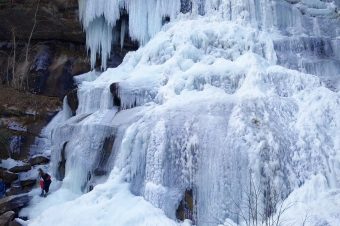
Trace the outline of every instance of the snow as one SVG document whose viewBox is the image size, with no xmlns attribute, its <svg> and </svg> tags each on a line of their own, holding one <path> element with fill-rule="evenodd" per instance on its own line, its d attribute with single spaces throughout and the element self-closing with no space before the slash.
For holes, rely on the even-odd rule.
<svg viewBox="0 0 340 226">
<path fill-rule="evenodd" d="M 53 175 L 63 180 L 47 199 L 37 199 L 24 215 L 30 216 L 29 225 L 51 225 L 53 221 L 63 225 L 124 225 L 190 225 L 189 220 L 183 223 L 176 221 L 176 210 L 186 190 L 192 190 L 195 203 L 193 224 L 200 226 L 231 225 L 243 224 L 240 214 L 248 213 L 249 209 L 238 204 L 245 202 L 250 189 L 249 180 L 262 191 L 259 198 L 259 209 L 264 210 L 266 194 L 276 195 L 278 208 L 283 201 L 287 205 L 298 202 L 297 206 L 287 210 L 283 217 L 298 226 L 304 219 L 306 209 L 311 209 L 310 225 L 338 225 L 340 221 L 339 200 L 338 192 L 340 184 L 340 91 L 327 86 L 322 76 L 300 72 L 304 68 L 285 67 L 284 54 L 300 54 L 302 60 L 310 59 L 309 53 L 315 50 L 313 60 L 334 63 L 338 60 L 331 50 L 325 52 L 325 43 L 317 38 L 311 43 L 307 32 L 305 43 L 310 45 L 294 52 L 295 43 L 286 43 L 285 31 L 295 35 L 294 29 L 301 29 L 306 18 L 299 14 L 299 9 L 281 0 L 275 7 L 276 16 L 265 13 L 267 5 L 260 1 L 245 10 L 244 1 L 203 1 L 205 5 L 203 12 L 197 1 L 193 1 L 193 9 L 205 16 L 183 15 L 166 25 L 157 33 L 157 20 L 148 26 L 134 27 L 139 18 L 142 25 L 149 19 L 144 15 L 151 13 L 148 0 L 143 6 L 141 1 L 130 1 L 130 5 L 125 5 L 130 13 L 129 32 L 143 43 L 150 37 L 149 42 L 135 52 L 130 52 L 119 67 L 107 70 L 98 76 L 94 71 L 77 77 L 79 106 L 73 117 L 65 99 L 63 109 L 47 127 L 52 161 L 51 168 Z M 88 1 L 82 1 L 80 12 L 85 29 L 95 20 L 105 18 L 108 23 L 101 26 L 114 26 L 119 16 L 118 10 L 125 1 Z M 325 71 L 324 76 L 338 79 L 339 66 L 334 66 L 333 70 Z M 92 37 L 98 51 L 102 39 L 108 41 L 107 37 Z M 300 46 L 301 36 L 294 36 L 291 40 Z M 292 14 L 288 21 L 281 18 L 286 11 Z M 169 14 L 177 12 L 175 0 Z M 325 3 L 314 1 L 310 7 Z M 112 83 L 117 88 L 112 96 Z M 159 14 L 166 13 L 160 5 Z M 224 7 L 231 8 L 228 16 Z M 236 12 L 244 12 L 235 19 Z M 115 97 L 121 103 L 116 106 Z M 257 14 L 258 6 L 262 11 Z M 164 1 L 152 1 L 159 4 Z M 321 47 L 315 43 L 324 43 Z"/>
<path fill-rule="evenodd" d="M 24 162 L 18 160 L 14 160 L 14 159 L 9 158 L 7 159 L 1 160 L 1 167 L 8 169 L 12 168 L 16 166 L 21 166 L 25 164 Z"/>
<path fill-rule="evenodd" d="M 40 225 L 44 224 L 53 225 L 80 225 L 85 226 L 102 225 L 102 226 L 115 224 L 116 225 L 124 225 L 128 226 L 143 225 L 147 226 L 151 225 L 176 226 L 174 225 L 190 226 L 189 222 L 178 224 L 167 218 L 161 210 L 154 207 L 149 203 L 145 201 L 142 197 L 135 196 L 130 193 L 128 187 L 130 186 L 114 170 L 107 183 L 99 186 L 95 187 L 93 191 L 79 198 L 75 198 L 75 194 L 71 194 L 69 190 L 61 189 L 53 193 L 43 200 L 43 205 L 31 208 L 29 216 L 40 215 L 33 220 L 29 221 L 29 225 Z M 61 220 L 59 214 L 65 215 Z M 79 215 L 83 217 L 74 217 Z M 75 206 L 80 207 L 75 209 Z M 109 218 L 113 220 L 108 221 Z"/>
<path fill-rule="evenodd" d="M 287 208 L 287 210 L 283 217 L 285 221 L 290 225 L 297 226 L 303 225 L 304 221 L 306 225 L 338 225 L 340 221 L 339 213 L 340 203 L 340 190 L 337 188 L 331 188 L 328 183 L 326 177 L 320 174 L 314 176 L 301 187 L 292 192 L 290 195 L 285 201 L 284 205 L 288 207 L 288 206 L 292 206 L 291 208 Z"/>
<path fill-rule="evenodd" d="M 12 121 L 10 121 L 7 126 L 8 128 L 8 129 L 21 132 L 27 132 L 27 128 L 19 123 Z"/>
</svg>

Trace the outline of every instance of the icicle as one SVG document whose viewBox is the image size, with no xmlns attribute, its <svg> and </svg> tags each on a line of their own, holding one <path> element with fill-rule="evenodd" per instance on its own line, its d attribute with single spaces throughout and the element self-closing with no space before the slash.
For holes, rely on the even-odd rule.
<svg viewBox="0 0 340 226">
<path fill-rule="evenodd" d="M 120 44 L 122 50 L 124 46 L 124 42 L 126 33 L 126 21 L 123 17 L 121 24 L 120 39 Z"/>
</svg>

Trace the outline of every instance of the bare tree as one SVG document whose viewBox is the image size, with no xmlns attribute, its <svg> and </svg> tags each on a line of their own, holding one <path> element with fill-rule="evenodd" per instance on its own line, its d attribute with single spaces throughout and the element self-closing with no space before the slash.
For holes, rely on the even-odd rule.
<svg viewBox="0 0 340 226">
<path fill-rule="evenodd" d="M 278 226 L 282 224 L 282 216 L 287 210 L 294 205 L 285 205 L 281 199 L 279 193 L 273 185 L 271 180 L 269 179 L 261 186 L 256 184 L 253 178 L 253 175 L 251 171 L 249 171 L 249 182 L 247 190 L 242 192 L 242 198 L 238 201 L 232 200 L 233 204 L 237 208 L 233 212 L 229 210 L 229 214 L 230 213 L 237 216 L 237 219 L 242 219 L 246 226 Z"/>
<path fill-rule="evenodd" d="M 34 20 L 33 27 L 32 27 L 28 40 L 26 48 L 25 59 L 24 65 L 25 69 L 25 72 L 23 76 L 26 77 L 26 84 L 28 90 L 29 88 L 29 78 L 28 74 L 29 70 L 29 63 L 28 58 L 30 47 L 31 42 L 34 32 L 36 28 L 37 22 L 37 17 L 39 9 L 40 4 L 40 0 L 37 0 L 36 11 L 35 9 Z"/>
<path fill-rule="evenodd" d="M 34 21 L 32 29 L 30 33 L 29 38 L 27 44 L 26 52 L 25 56 L 25 60 L 27 63 L 28 59 L 28 56 L 31 40 L 33 36 L 34 31 L 36 27 L 37 21 L 37 17 L 39 9 L 40 1 L 41 0 L 37 0 L 37 4 L 34 16 Z"/>
<path fill-rule="evenodd" d="M 12 71 L 12 79 L 13 85 L 15 88 L 19 88 L 16 86 L 18 85 L 17 81 L 18 81 L 16 78 L 15 67 L 16 69 L 16 36 L 15 32 L 16 32 L 15 28 L 13 27 L 11 31 L 12 33 L 13 44 L 12 48 L 13 52 Z"/>
<path fill-rule="evenodd" d="M 9 83 L 9 72 L 11 61 L 12 50 L 9 54 L 5 51 L 0 50 L 0 53 L 4 55 L 5 55 L 5 56 L 7 59 L 7 66 L 2 73 L 4 73 L 5 77 L 6 81 L 5 79 L 7 86 Z"/>
</svg>

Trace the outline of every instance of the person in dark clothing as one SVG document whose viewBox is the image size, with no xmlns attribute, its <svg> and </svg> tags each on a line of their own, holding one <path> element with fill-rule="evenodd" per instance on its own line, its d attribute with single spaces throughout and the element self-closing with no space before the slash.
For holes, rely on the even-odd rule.
<svg viewBox="0 0 340 226">
<path fill-rule="evenodd" d="M 48 192 L 49 192 L 49 188 L 52 181 L 51 182 L 51 178 L 50 175 L 46 173 L 41 169 L 39 169 L 39 176 L 42 178 L 43 182 L 43 188 L 41 193 L 41 197 L 42 196 L 46 197 Z"/>
</svg>

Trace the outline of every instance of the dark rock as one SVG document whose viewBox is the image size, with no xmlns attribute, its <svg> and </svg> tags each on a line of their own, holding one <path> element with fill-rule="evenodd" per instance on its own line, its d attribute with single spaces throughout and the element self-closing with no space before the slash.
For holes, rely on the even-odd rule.
<svg viewBox="0 0 340 226">
<path fill-rule="evenodd" d="M 6 192 L 6 196 L 7 196 L 21 195 L 29 192 L 34 188 L 32 187 L 22 187 L 20 183 L 19 184 L 18 186 L 15 182 L 15 185 L 12 184 L 10 188 Z"/>
<path fill-rule="evenodd" d="M 14 181 L 18 179 L 18 175 L 14 173 L 4 170 L 0 170 L 0 178 L 2 178 L 4 182 L 8 185 L 12 183 Z"/>
<path fill-rule="evenodd" d="M 19 182 L 21 183 L 21 187 L 24 189 L 27 188 L 31 188 L 35 186 L 36 184 L 36 180 L 34 179 L 30 179 L 26 180 Z"/>
<path fill-rule="evenodd" d="M 8 196 L 17 195 L 21 193 L 22 189 L 20 182 L 21 181 L 16 181 L 12 183 L 9 189 L 7 189 L 6 194 Z"/>
<path fill-rule="evenodd" d="M 58 168 L 56 178 L 57 180 L 62 181 L 64 179 L 66 170 L 66 165 L 65 150 L 67 146 L 67 142 L 65 142 L 63 146 L 63 148 L 61 152 L 61 161 L 58 162 Z"/>
<path fill-rule="evenodd" d="M 15 212 L 13 211 L 9 211 L 5 213 L 0 216 L 0 225 L 3 226 L 9 226 L 10 222 L 15 218 Z"/>
<path fill-rule="evenodd" d="M 184 14 L 192 11 L 192 2 L 189 0 L 181 0 L 181 13 L 185 13 Z"/>
<path fill-rule="evenodd" d="M 194 214 L 195 204 L 192 190 L 186 190 L 184 196 L 183 200 L 180 203 L 177 209 L 176 214 L 177 219 L 183 221 L 186 219 L 194 220 Z"/>
<path fill-rule="evenodd" d="M 116 139 L 115 140 L 115 136 L 111 136 L 105 138 L 103 146 L 101 153 L 102 153 L 99 160 L 98 159 L 98 164 L 97 168 L 93 172 L 95 176 L 102 176 L 107 175 L 107 171 L 106 167 L 110 156 L 111 156 L 114 144 Z"/>
<path fill-rule="evenodd" d="M 110 92 L 112 93 L 113 97 L 113 104 L 116 106 L 120 107 L 121 105 L 121 100 L 119 94 L 119 83 L 114 83 L 110 85 Z"/>
<path fill-rule="evenodd" d="M 10 134 L 8 134 L 6 130 L 0 128 L 0 161 L 1 163 L 1 159 L 6 159 L 10 157 L 9 155 L 10 153 L 10 147 L 9 142 Z M 1 107 L 0 105 L 0 115 L 3 115 L 4 111 L 4 107 Z"/>
<path fill-rule="evenodd" d="M 12 211 L 17 212 L 21 209 L 27 206 L 31 198 L 27 195 L 22 195 L 20 196 L 11 196 L 4 198 L 0 200 L 0 214 L 2 214 L 8 211 Z"/>
<path fill-rule="evenodd" d="M 10 172 L 15 173 L 26 172 L 30 170 L 31 169 L 31 165 L 27 164 L 20 166 L 16 166 L 9 169 Z"/>
<path fill-rule="evenodd" d="M 37 22 L 35 31 L 33 35 L 32 39 L 46 40 L 52 37 L 59 40 L 65 40 L 77 42 L 82 42 L 85 40 L 85 36 L 82 30 L 78 17 L 78 0 L 64 0 L 52 1 L 45 0 L 40 1 L 39 10 L 37 16 Z M 0 17 L 2 22 L 0 26 L 0 39 L 6 39 L 11 36 L 11 29 L 15 29 L 17 38 L 20 39 L 28 39 L 34 23 L 34 16 L 37 6 L 37 1 L 33 0 L 19 1 L 7 1 L 0 1 Z"/>
<path fill-rule="evenodd" d="M 58 97 L 62 100 L 68 93 L 75 89 L 76 85 L 73 80 L 73 76 L 84 73 L 90 70 L 88 58 L 85 51 L 83 51 L 85 47 L 83 44 L 79 44 L 65 43 L 53 40 L 54 41 L 42 42 L 38 42 L 36 45 L 38 50 L 35 52 L 30 52 L 30 62 L 32 65 L 30 69 L 29 80 L 29 84 L 30 90 L 36 92 L 34 93 L 50 96 L 54 96 Z"/>
<path fill-rule="evenodd" d="M 97 168 L 97 169 L 94 170 L 93 174 L 96 176 L 103 176 L 107 174 L 107 171 L 102 169 Z"/>
<path fill-rule="evenodd" d="M 67 100 L 68 104 L 72 111 L 73 115 L 75 115 L 77 109 L 79 104 L 79 102 L 77 94 L 77 89 L 74 89 L 68 93 L 67 96 Z"/>
<path fill-rule="evenodd" d="M 11 158 L 17 160 L 24 160 L 29 158 L 31 147 L 34 143 L 41 130 L 48 122 L 52 118 L 53 114 L 59 110 L 61 105 L 59 98 L 55 98 L 37 95 L 16 90 L 12 88 L 0 85 L 0 121 L 4 122 L 0 129 L 0 136 L 4 136 L 11 145 L 7 145 Z M 6 150 L 2 149 L 0 144 L 1 152 L 6 152 Z M 11 124 L 19 126 L 11 128 Z M 33 110 L 36 114 L 31 114 Z M 2 67 L 0 64 L 0 71 Z M 6 120 L 2 119 L 6 118 Z"/>
<path fill-rule="evenodd" d="M 50 162 L 50 161 L 47 157 L 43 156 L 38 156 L 31 158 L 29 161 L 32 166 L 43 164 L 46 164 Z"/>
<path fill-rule="evenodd" d="M 6 195 L 9 196 L 18 195 L 22 194 L 27 193 L 33 189 L 33 188 L 36 184 L 36 180 L 35 179 L 33 184 L 33 180 L 26 180 L 24 181 L 16 181 L 11 184 L 10 188 L 6 191 Z"/>
<path fill-rule="evenodd" d="M 5 146 L 1 141 L 0 144 L 0 159 L 6 159 L 10 157 L 9 154 L 8 148 L 6 144 Z"/>
<path fill-rule="evenodd" d="M 40 45 L 37 52 L 35 55 L 33 62 L 32 61 L 31 71 L 34 72 L 34 76 L 30 79 L 29 80 L 29 84 L 30 88 L 34 91 L 34 93 L 40 94 L 44 92 L 45 90 L 46 82 L 50 74 L 49 71 L 49 66 L 51 65 L 52 61 L 52 53 L 49 46 L 47 45 Z"/>
<path fill-rule="evenodd" d="M 6 195 L 8 196 L 19 195 L 27 193 L 31 191 L 33 189 L 31 188 L 23 188 L 20 186 L 18 187 L 11 187 L 11 188 L 7 190 Z"/>
</svg>

